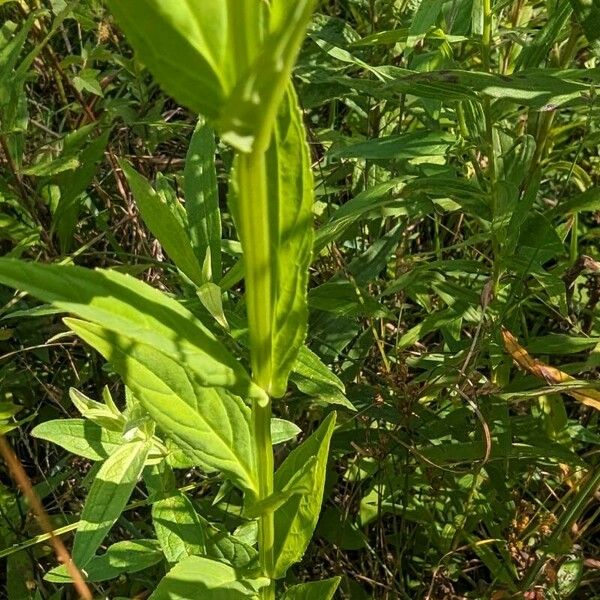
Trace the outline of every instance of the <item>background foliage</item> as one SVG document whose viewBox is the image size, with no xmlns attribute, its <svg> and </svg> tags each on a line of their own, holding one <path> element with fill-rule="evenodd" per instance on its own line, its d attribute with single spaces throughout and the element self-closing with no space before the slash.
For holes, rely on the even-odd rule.
<svg viewBox="0 0 600 600">
<path fill-rule="evenodd" d="M 328 377 L 307 361 L 278 407 L 278 416 L 298 423 L 305 438 L 335 405 L 341 425 L 333 435 L 324 511 L 311 548 L 288 582 L 342 575 L 340 598 L 600 598 L 598 551 L 598 369 L 600 358 L 598 219 L 600 215 L 598 105 L 600 10 L 595 2 L 515 0 L 332 0 L 321 2 L 295 72 L 295 83 L 310 135 L 317 199 L 314 209 L 317 222 L 309 295 L 309 346 L 338 376 Z M 134 56 L 101 3 L 94 0 L 0 1 L 0 245 L 4 256 L 109 267 L 136 275 L 160 289 L 185 297 L 187 307 L 206 323 L 212 318 L 169 260 L 169 251 L 156 242 L 122 161 L 130 163 L 151 182 L 164 202 L 181 202 L 186 152 L 195 127 L 194 118 L 165 95 Z M 52 309 L 2 287 L 2 323 L 0 331 L 0 420 L 53 520 L 69 532 L 78 521 L 86 489 L 96 474 L 90 463 L 30 435 L 32 427 L 75 413 L 67 392 L 74 385 L 96 399 L 107 384 L 119 403 L 124 391 L 100 358 L 70 336 Z M 3 558 L 4 598 L 63 598 L 61 587 L 43 579 L 55 559 L 28 508 L 3 472 L 0 490 L 0 554 Z M 224 145 L 217 143 L 223 244 L 217 260 L 228 295 L 224 315 L 235 333 L 241 312 L 239 276 L 232 268 L 240 252 L 231 216 L 226 212 L 226 177 L 232 157 Z M 205 500 L 222 485 L 218 478 L 191 469 L 180 480 L 204 517 L 233 529 L 242 522 L 227 488 L 221 488 L 215 505 Z M 159 556 L 108 583 L 94 583 L 97 594 L 143 599 L 166 570 Z M 139 488 L 114 528 L 112 541 L 153 537 L 148 499 Z"/>
</svg>

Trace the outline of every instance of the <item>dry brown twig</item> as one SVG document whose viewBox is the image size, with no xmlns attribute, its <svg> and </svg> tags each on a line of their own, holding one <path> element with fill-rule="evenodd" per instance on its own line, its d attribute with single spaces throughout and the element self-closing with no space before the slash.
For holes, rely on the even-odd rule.
<svg viewBox="0 0 600 600">
<path fill-rule="evenodd" d="M 81 573 L 71 559 L 70 553 L 60 538 L 54 534 L 54 529 L 49 517 L 45 511 L 39 498 L 35 492 L 28 476 L 5 436 L 0 434 L 0 451 L 8 467 L 13 479 L 27 500 L 44 532 L 50 535 L 50 541 L 59 562 L 65 565 L 79 596 L 83 600 L 93 600 L 93 595 L 84 580 Z"/>
</svg>

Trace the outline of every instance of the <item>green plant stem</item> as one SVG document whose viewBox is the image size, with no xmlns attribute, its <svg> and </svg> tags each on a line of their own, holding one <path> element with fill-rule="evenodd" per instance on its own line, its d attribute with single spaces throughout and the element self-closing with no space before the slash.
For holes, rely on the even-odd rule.
<svg viewBox="0 0 600 600">
<path fill-rule="evenodd" d="M 268 205 L 265 156 L 261 151 L 239 155 L 238 173 L 239 193 L 237 216 L 237 224 L 244 254 L 245 276 L 245 295 L 247 307 L 253 378 L 269 395 L 271 386 L 271 376 L 272 368 L 271 345 L 273 329 L 273 316 L 274 302 L 272 292 L 272 276 L 270 268 L 269 229 L 269 209 Z"/>
<path fill-rule="evenodd" d="M 273 476 L 274 466 L 270 425 L 271 419 L 271 402 L 269 401 L 263 406 L 256 400 L 253 406 L 253 414 L 255 438 L 259 485 L 259 499 L 264 499 L 273 493 Z M 271 577 L 274 571 L 274 540 L 275 536 L 274 525 L 274 512 L 269 512 L 259 519 L 259 556 L 263 574 L 267 577 Z M 275 597 L 274 581 L 269 586 L 262 588 L 260 597 L 264 600 L 271 600 Z"/>
<path fill-rule="evenodd" d="M 483 102 L 483 110 L 485 118 L 485 126 L 488 166 L 488 172 L 493 214 L 496 215 L 498 211 L 497 202 L 497 171 L 493 124 L 491 112 L 491 100 L 486 97 Z M 482 67 L 485 72 L 491 72 L 491 53 L 493 26 L 492 0 L 483 0 L 483 27 L 481 47 L 482 55 Z M 492 239 L 494 266 L 492 276 L 492 291 L 495 298 L 498 294 L 500 278 L 502 274 L 499 262 L 501 251 L 500 244 L 495 232 L 492 230 Z"/>
<path fill-rule="evenodd" d="M 247 307 L 253 379 L 270 395 L 272 376 L 272 349 L 274 298 L 270 262 L 270 220 L 267 190 L 267 172 L 264 152 L 257 151 L 247 154 L 240 154 L 238 166 L 238 189 L 237 224 L 244 254 L 245 276 L 245 294 Z M 273 493 L 273 475 L 274 467 L 271 434 L 271 401 L 268 395 L 264 399 L 255 399 L 252 408 L 257 462 L 258 490 L 258 501 L 266 498 Z M 259 555 L 263 576 L 272 577 L 274 570 L 274 516 L 272 512 L 261 517 L 259 521 Z M 260 596 L 263 600 L 275 600 L 275 583 L 271 584 L 261 589 Z"/>
<path fill-rule="evenodd" d="M 575 264 L 579 256 L 579 239 L 578 232 L 579 222 L 579 218 L 577 213 L 575 213 L 572 218 L 571 230 L 570 245 L 569 259 L 571 264 Z"/>
</svg>

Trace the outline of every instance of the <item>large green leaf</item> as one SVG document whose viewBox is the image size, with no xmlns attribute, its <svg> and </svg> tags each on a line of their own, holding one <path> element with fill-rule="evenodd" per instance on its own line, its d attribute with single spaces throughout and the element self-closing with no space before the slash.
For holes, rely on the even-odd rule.
<svg viewBox="0 0 600 600">
<path fill-rule="evenodd" d="M 215 157 L 216 147 L 213 129 L 200 118 L 191 140 L 186 157 L 184 176 L 185 206 L 188 218 L 190 237 L 198 262 L 204 266 L 208 253 L 210 280 L 217 282 L 221 279 L 221 226 L 217 177 L 215 165 Z"/>
<path fill-rule="evenodd" d="M 281 600 L 331 600 L 339 585 L 340 581 L 339 576 L 331 579 L 321 581 L 305 583 L 293 586 L 288 589 L 283 596 Z"/>
<path fill-rule="evenodd" d="M 124 161 L 120 161 L 121 167 L 125 173 L 136 203 L 145 223 L 178 268 L 198 287 L 205 283 L 201 265 L 197 259 L 187 232 L 170 207 L 153 188 L 147 180 Z"/>
<path fill-rule="evenodd" d="M 74 541 L 72 555 L 74 561 L 79 568 L 84 568 L 94 556 L 96 551 L 115 522 L 121 514 L 141 474 L 151 445 L 145 441 L 135 441 L 129 443 L 125 443 L 104 462 L 93 481 L 82 512 L 80 522 Z"/>
<path fill-rule="evenodd" d="M 108 271 L 93 271 L 69 266 L 43 265 L 0 259 L 0 282 L 25 290 L 90 322 L 70 321 L 70 326 L 110 361 L 159 426 L 199 464 L 216 471 L 220 471 L 253 495 L 256 487 L 250 412 L 239 396 L 250 398 L 263 393 L 250 380 L 242 366 L 194 316 L 174 300 L 132 277 Z"/>
<path fill-rule="evenodd" d="M 275 578 L 283 577 L 290 566 L 301 559 L 310 541 L 319 517 L 323 495 L 327 462 L 331 437 L 335 426 L 336 414 L 331 413 L 314 433 L 298 447 L 291 452 L 276 472 L 274 480 L 274 487 L 276 491 L 284 490 L 306 463 L 314 461 L 310 469 L 310 476 L 302 481 L 310 488 L 309 492 L 292 496 L 285 504 L 275 511 L 275 542 L 274 546 L 275 562 Z"/>
<path fill-rule="evenodd" d="M 186 0 L 168 4 L 161 0 L 108 0 L 108 4 L 132 45 L 158 81 L 176 100 L 209 119 L 223 139 L 245 152 L 258 148 L 264 150 L 268 144 L 272 125 L 278 106 L 284 94 L 290 73 L 315 4 L 315 0 L 300 0 L 291 5 L 283 0 L 274 0 L 270 6 L 260 0 L 205 0 L 201 2 Z"/>
<path fill-rule="evenodd" d="M 110 362 L 161 429 L 167 433 L 198 464 L 210 471 L 220 471 L 252 496 L 257 490 L 255 459 L 250 410 L 239 397 L 230 393 L 224 388 L 203 387 L 193 370 L 156 346 L 152 346 L 128 336 L 92 323 L 73 319 L 64 319 L 68 326 L 79 336 L 97 350 Z"/>
<path fill-rule="evenodd" d="M 253 397 L 262 393 L 252 383 L 244 368 L 194 315 L 175 300 L 133 277 L 108 270 L 93 270 L 64 265 L 45 265 L 0 258 L 0 283 L 25 291 L 65 311 L 114 331 L 127 335 L 130 339 L 155 348 L 168 355 L 177 358 L 189 371 L 193 372 L 197 385 L 209 387 L 224 387 L 243 397 Z"/>
<path fill-rule="evenodd" d="M 236 600 L 248 598 L 255 598 L 258 590 L 269 582 L 264 578 L 254 579 L 243 579 L 234 568 L 221 562 L 197 556 L 191 556 L 178 563 L 161 581 L 149 600 Z"/>
<path fill-rule="evenodd" d="M 272 142 L 261 165 L 263 173 L 255 173 L 256 165 L 241 154 L 236 165 L 235 190 L 230 200 L 232 210 L 244 251 L 247 310 L 254 375 L 260 385 L 273 396 L 280 397 L 285 393 L 289 374 L 305 338 L 307 323 L 306 287 L 313 240 L 312 220 L 313 180 L 310 165 L 310 156 L 303 125 L 295 94 L 290 86 L 278 116 Z M 266 181 L 266 189 L 257 190 Z M 260 361 L 264 368 L 260 369 L 255 364 Z"/>
</svg>

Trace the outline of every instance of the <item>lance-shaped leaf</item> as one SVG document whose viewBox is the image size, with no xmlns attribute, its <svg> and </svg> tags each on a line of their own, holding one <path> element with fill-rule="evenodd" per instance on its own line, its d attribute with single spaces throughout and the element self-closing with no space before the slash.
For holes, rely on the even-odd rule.
<svg viewBox="0 0 600 600">
<path fill-rule="evenodd" d="M 540 66 L 546 60 L 560 32 L 565 25 L 569 23 L 569 18 L 573 9 L 568 1 L 557 2 L 550 14 L 546 23 L 535 35 L 531 41 L 524 46 L 515 63 L 515 73 L 524 69 Z"/>
<path fill-rule="evenodd" d="M 543 70 L 530 69 L 511 76 L 501 76 L 489 73 L 460 70 L 447 70 L 413 74 L 396 79 L 392 82 L 384 84 L 387 90 L 446 101 L 471 99 L 488 97 L 534 108 L 549 110 L 567 104 L 585 104 L 584 94 L 591 90 L 590 84 L 579 81 L 587 72 L 572 70 L 565 72 L 547 69 Z"/>
<path fill-rule="evenodd" d="M 65 311 L 113 331 L 125 333 L 130 339 L 147 346 L 156 348 L 165 354 L 175 358 L 189 370 L 193 372 L 197 385 L 208 387 L 223 387 L 244 398 L 250 398 L 261 394 L 260 390 L 253 384 L 243 367 L 218 340 L 194 315 L 175 300 L 146 284 L 130 276 L 107 270 L 93 270 L 64 265 L 45 265 L 0 258 L 0 283 L 25 291 Z"/>
<path fill-rule="evenodd" d="M 13 73 L 20 55 L 24 47 L 25 41 L 36 19 L 36 15 L 32 12 L 24 23 L 19 31 L 0 50 L 0 106 L 6 105 L 10 98 L 10 87 L 14 86 Z"/>
<path fill-rule="evenodd" d="M 271 418 L 271 428 L 272 444 L 275 445 L 283 443 L 293 439 L 302 431 L 298 426 L 291 422 L 283 419 L 275 418 Z"/>
<path fill-rule="evenodd" d="M 274 483 L 275 490 L 283 490 L 308 461 L 314 460 L 310 473 L 310 478 L 304 479 L 304 483 L 310 487 L 309 493 L 293 496 L 275 512 L 275 542 L 274 546 L 275 562 L 275 578 L 283 577 L 290 566 L 301 559 L 310 541 L 319 517 L 323 494 L 330 441 L 335 425 L 336 415 L 332 412 L 323 422 L 315 433 L 290 453 L 275 474 Z"/>
<path fill-rule="evenodd" d="M 146 179 L 125 162 L 121 161 L 120 165 L 126 176 L 137 206 L 145 223 L 152 233 L 158 240 L 168 255 L 180 270 L 198 287 L 205 283 L 201 265 L 195 255 L 188 233 L 169 205 L 163 200 Z"/>
<path fill-rule="evenodd" d="M 211 280 L 217 282 L 221 279 L 221 226 L 217 178 L 215 163 L 216 144 L 213 129 L 201 118 L 198 123 L 190 142 L 186 158 L 184 176 L 185 206 L 188 218 L 190 240 L 199 264 L 205 265 L 208 257 L 208 263 Z"/>
<path fill-rule="evenodd" d="M 323 402 L 342 405 L 353 411 L 357 410 L 345 395 L 345 388 L 343 382 L 323 363 L 319 357 L 305 345 L 300 350 L 292 372 L 290 378 L 300 391 Z"/>
<path fill-rule="evenodd" d="M 157 498 L 152 509 L 153 522 L 162 547 L 169 562 L 177 562 L 188 556 L 199 555 L 225 562 L 237 569 L 256 567 L 258 552 L 251 546 L 230 534 L 227 530 L 218 528 L 199 515 L 190 501 L 176 486 L 176 481 L 173 471 L 163 462 L 152 470 L 146 471 L 146 485 L 151 496 Z"/>
<path fill-rule="evenodd" d="M 291 4 L 283 0 L 275 0 L 268 4 L 262 0 L 189 0 L 166 3 L 162 0 L 108 0 L 109 6 L 133 47 L 158 81 L 178 102 L 203 115 L 213 123 L 221 137 L 241 151 L 264 150 L 269 143 L 270 133 L 277 108 L 284 94 L 289 77 L 315 4 L 315 0 L 299 0 Z"/>
<path fill-rule="evenodd" d="M 114 579 L 123 574 L 139 572 L 152 566 L 163 560 L 163 555 L 156 540 L 129 540 L 112 544 L 103 555 L 94 557 L 86 564 L 84 576 L 87 582 L 100 582 Z M 56 583 L 73 583 L 65 564 L 51 570 L 43 579 Z"/>
<path fill-rule="evenodd" d="M 534 358 L 519 344 L 517 340 L 510 331 L 503 329 L 502 334 L 503 341 L 505 348 L 519 366 L 527 372 L 551 385 L 558 385 L 577 381 L 575 378 L 557 368 L 548 365 Z M 592 388 L 582 388 L 574 390 L 567 387 L 564 391 L 578 401 L 597 410 L 600 410 L 600 392 Z"/>
<path fill-rule="evenodd" d="M 238 600 L 248 598 L 255 598 L 259 589 L 268 583 L 267 578 L 249 579 L 241 578 L 240 574 L 232 567 L 223 563 L 203 557 L 191 556 L 178 563 L 161 581 L 149 600 L 188 600 L 191 592 L 194 598 L 206 600 Z"/>
<path fill-rule="evenodd" d="M 73 319 L 65 319 L 66 324 L 79 336 L 102 354 L 113 366 L 161 429 L 186 451 L 187 455 L 208 470 L 222 472 L 243 489 L 253 495 L 257 490 L 255 460 L 250 410 L 239 397 L 222 388 L 204 387 L 194 371 L 158 346 L 152 346 L 130 336 L 95 324 Z"/>
<path fill-rule="evenodd" d="M 247 310 L 254 378 L 273 397 L 282 396 L 286 390 L 288 377 L 305 337 L 307 321 L 306 287 L 313 240 L 312 219 L 313 185 L 309 153 L 302 121 L 295 94 L 290 87 L 278 115 L 271 144 L 264 158 L 255 164 L 254 158 L 240 155 L 236 165 L 235 187 L 230 202 L 244 254 Z"/>
<path fill-rule="evenodd" d="M 62 419 L 47 421 L 36 426 L 31 433 L 34 437 L 54 443 L 77 455 L 93 460 L 104 460 L 122 445 L 123 441 L 122 434 L 103 428 L 96 424 L 84 419 Z"/>
<path fill-rule="evenodd" d="M 258 556 L 257 550 L 242 541 L 237 539 L 226 531 L 219 529 L 200 516 L 187 496 L 178 490 L 173 490 L 170 495 L 155 502 L 152 507 L 152 517 L 155 530 L 165 557 L 169 563 L 174 564 L 189 556 L 200 555 L 227 563 L 236 568 L 250 568 L 251 563 L 256 563 Z"/>
<path fill-rule="evenodd" d="M 283 596 L 281 600 L 331 600 L 333 597 L 340 583 L 340 577 L 333 578 L 321 581 L 304 583 L 290 587 Z"/>
<path fill-rule="evenodd" d="M 219 118 L 220 109 L 235 78 L 235 65 L 231 64 L 230 47 L 235 41 L 228 36 L 234 0 L 209 0 L 201 3 L 187 0 L 166 3 L 162 0 L 108 0 L 108 4 L 132 46 L 164 89 L 181 103 L 211 119 Z M 247 0 L 243 0 L 242 4 L 253 4 Z"/>
<path fill-rule="evenodd" d="M 97 137 L 92 139 L 88 145 L 80 151 L 77 157 L 80 164 L 78 168 L 67 170 L 55 177 L 53 183 L 60 187 L 60 197 L 53 216 L 53 225 L 59 239 L 62 253 L 66 253 L 71 247 L 74 232 L 79 216 L 82 194 L 88 188 L 94 177 L 99 163 L 103 157 L 110 133 L 110 128 Z M 64 153 L 68 156 L 70 149 L 65 139 Z M 76 136 L 79 132 L 73 132 L 72 137 Z M 87 126 L 82 129 L 87 130 Z"/>
<path fill-rule="evenodd" d="M 125 506 L 140 476 L 151 445 L 145 441 L 135 441 L 124 444 L 103 463 L 92 484 L 82 512 L 79 526 L 74 541 L 72 555 L 74 561 L 79 568 L 84 568 L 94 556 L 96 551 L 113 525 L 119 517 Z"/>
</svg>

